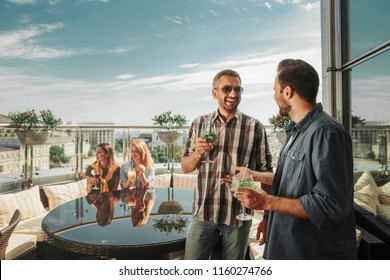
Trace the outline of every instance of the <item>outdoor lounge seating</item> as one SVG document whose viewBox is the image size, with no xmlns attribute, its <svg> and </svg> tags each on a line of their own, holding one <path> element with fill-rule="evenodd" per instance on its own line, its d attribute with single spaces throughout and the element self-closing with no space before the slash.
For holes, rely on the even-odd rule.
<svg viewBox="0 0 390 280">
<path fill-rule="evenodd" d="M 66 202 L 85 195 L 86 179 L 80 181 L 48 186 L 37 186 L 14 193 L 0 195 L 0 228 L 3 228 L 9 224 L 11 219 L 10 215 L 14 212 L 16 208 L 20 209 L 21 217 L 14 229 L 13 234 L 9 240 L 7 250 L 5 254 L 5 259 L 45 259 L 45 251 L 47 247 L 41 225 L 43 219 L 49 211 Z M 355 185 L 355 208 L 357 228 L 360 232 L 361 237 L 358 254 L 358 259 L 390 259 L 390 226 L 379 218 L 379 209 L 376 204 L 384 207 L 388 197 L 384 187 L 389 187 L 387 183 L 382 187 L 377 187 L 373 178 L 366 171 Z M 257 226 L 261 219 L 262 211 L 255 211 L 255 213 L 248 243 L 248 250 L 247 259 L 263 259 L 262 255 L 264 247 L 259 245 L 256 239 Z M 197 186 L 197 174 L 185 174 L 173 173 L 173 180 L 174 189 L 183 189 L 192 190 Z M 159 188 L 169 188 L 170 184 L 171 174 L 155 175 L 152 187 Z M 370 191 L 364 188 L 370 184 Z M 372 205 L 376 206 L 374 214 Z M 365 200 L 366 195 L 371 198 Z M 366 201 L 365 205 L 360 201 Z"/>
<path fill-rule="evenodd" d="M 390 259 L 390 184 L 389 182 L 379 187 L 369 171 L 365 171 L 357 181 L 355 185 L 355 192 L 354 197 L 355 205 L 355 217 L 358 228 L 362 230 L 362 241 L 361 248 L 359 248 L 359 258 L 368 259 Z"/>
<path fill-rule="evenodd" d="M 73 199 L 80 197 L 86 194 L 86 180 L 82 180 L 77 182 L 48 186 L 35 186 L 29 189 L 20 191 L 15 193 L 4 194 L 0 195 L 0 228 L 4 227 L 8 222 L 10 218 L 10 213 L 16 209 L 20 209 L 21 217 L 20 221 L 14 229 L 14 233 L 10 241 L 10 247 L 7 253 L 7 259 L 34 258 L 35 255 L 38 259 L 44 258 L 45 243 L 44 236 L 41 225 L 43 219 L 49 211 L 61 204 Z"/>
<path fill-rule="evenodd" d="M 15 234 L 15 233 L 11 235 L 8 243 L 8 247 L 6 249 L 5 256 L 5 260 L 19 259 L 22 260 L 32 260 L 37 259 L 37 255 L 36 236 L 29 234 Z"/>
<path fill-rule="evenodd" d="M 19 222 L 21 218 L 21 213 L 19 209 L 16 209 L 13 214 L 8 225 L 2 229 L 0 231 L 0 260 L 4 260 L 5 258 L 5 253 L 8 246 L 8 243 L 12 233 Z"/>
</svg>

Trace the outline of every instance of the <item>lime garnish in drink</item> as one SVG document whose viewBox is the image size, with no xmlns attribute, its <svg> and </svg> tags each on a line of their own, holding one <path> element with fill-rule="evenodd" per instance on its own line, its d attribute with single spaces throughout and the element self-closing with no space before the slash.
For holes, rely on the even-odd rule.
<svg viewBox="0 0 390 280">
<path fill-rule="evenodd" d="M 255 187 L 254 182 L 253 180 L 245 180 L 241 182 L 241 187 L 244 188 L 251 188 L 253 189 Z"/>
<path fill-rule="evenodd" d="M 234 177 L 231 186 L 231 187 L 246 188 L 252 188 L 252 190 L 255 186 L 253 180 L 240 180 Z M 242 194 L 242 192 L 235 192 L 238 194 Z"/>
<path fill-rule="evenodd" d="M 202 138 L 204 138 L 207 140 L 205 141 L 211 143 L 216 141 L 217 137 L 215 133 L 212 131 L 207 131 L 203 136 L 202 134 Z"/>
</svg>

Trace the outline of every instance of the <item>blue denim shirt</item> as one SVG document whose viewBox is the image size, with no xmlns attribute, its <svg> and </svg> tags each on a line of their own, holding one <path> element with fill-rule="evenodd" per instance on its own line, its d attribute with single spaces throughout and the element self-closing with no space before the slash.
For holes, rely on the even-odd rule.
<svg viewBox="0 0 390 280">
<path fill-rule="evenodd" d="M 323 111 L 322 105 L 318 103 L 298 124 L 292 124 L 288 129 L 286 146 L 281 153 L 272 187 L 271 194 L 281 197 L 290 198 L 298 198 L 309 219 L 301 219 L 276 212 L 270 211 L 268 223 L 264 256 L 267 259 L 356 259 L 357 252 L 353 200 L 353 168 L 352 145 L 349 133 L 334 119 Z"/>
</svg>

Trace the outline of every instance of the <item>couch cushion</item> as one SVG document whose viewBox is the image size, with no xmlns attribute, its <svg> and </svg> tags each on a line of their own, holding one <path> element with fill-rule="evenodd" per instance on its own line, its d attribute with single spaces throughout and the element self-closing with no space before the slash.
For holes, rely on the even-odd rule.
<svg viewBox="0 0 390 280">
<path fill-rule="evenodd" d="M 17 226 L 14 231 L 14 234 L 30 234 L 36 236 L 36 238 L 37 242 L 41 242 L 44 241 L 44 234 L 42 228 L 42 221 L 46 214 L 38 216 L 19 222 Z"/>
<path fill-rule="evenodd" d="M 36 247 L 36 242 L 37 240 L 35 235 L 25 234 L 12 234 L 9 240 L 8 245 L 6 249 L 5 258 L 7 260 L 11 260 L 16 258 L 22 254 Z"/>
<path fill-rule="evenodd" d="M 374 193 L 376 193 L 377 196 L 379 191 L 377 188 L 377 185 L 374 179 L 369 171 L 365 170 L 363 174 L 359 177 L 358 181 L 355 183 L 354 187 L 355 191 L 359 191 L 360 190 L 368 185 L 370 185 L 371 186 Z"/>
<path fill-rule="evenodd" d="M 158 174 L 160 175 L 156 175 L 153 180 L 152 185 L 153 186 L 156 188 L 168 188 L 170 185 L 170 174 Z"/>
<path fill-rule="evenodd" d="M 356 235 L 357 245 L 359 246 L 361 242 L 362 234 L 361 230 L 357 228 L 356 229 Z"/>
<path fill-rule="evenodd" d="M 378 214 L 377 213 L 377 209 L 380 205 L 378 198 L 377 192 L 372 185 L 366 185 L 365 187 L 361 188 L 357 191 L 354 192 L 354 202 L 360 206 L 374 215 Z"/>
<path fill-rule="evenodd" d="M 187 189 L 191 190 L 197 187 L 198 179 L 198 175 L 196 174 L 177 174 L 175 173 L 173 177 L 173 186 L 174 188 L 183 189 Z"/>
<path fill-rule="evenodd" d="M 0 195 L 0 227 L 7 226 L 15 210 L 18 209 L 22 212 L 22 216 L 21 220 L 23 220 L 42 215 L 47 213 L 42 204 L 40 198 L 39 192 L 39 188 L 40 187 L 36 186 L 29 189 L 21 191 L 17 193 L 8 194 Z"/>
<path fill-rule="evenodd" d="M 49 209 L 51 210 L 60 205 L 71 200 L 87 195 L 86 190 L 86 179 L 80 181 L 74 182 L 64 185 L 60 185 L 44 186 L 42 187 L 48 199 Z"/>
<path fill-rule="evenodd" d="M 390 226 L 390 205 L 381 205 L 377 210 L 377 218 L 383 222 Z"/>
<path fill-rule="evenodd" d="M 379 194 L 378 198 L 381 204 L 386 205 L 390 205 L 390 182 L 380 187 L 379 188 Z"/>
</svg>

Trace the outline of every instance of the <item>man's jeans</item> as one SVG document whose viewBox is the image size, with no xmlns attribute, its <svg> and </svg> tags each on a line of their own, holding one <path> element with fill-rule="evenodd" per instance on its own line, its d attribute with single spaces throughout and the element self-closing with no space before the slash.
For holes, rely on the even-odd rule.
<svg viewBox="0 0 390 280">
<path fill-rule="evenodd" d="M 222 235 L 222 260 L 240 260 L 244 259 L 247 247 L 248 239 L 252 221 L 243 222 L 243 227 L 235 228 L 225 225 L 216 224 L 206 221 L 199 221 L 193 217 L 189 229 L 186 240 L 185 255 L 185 260 L 208 260 L 221 233 Z"/>
</svg>

